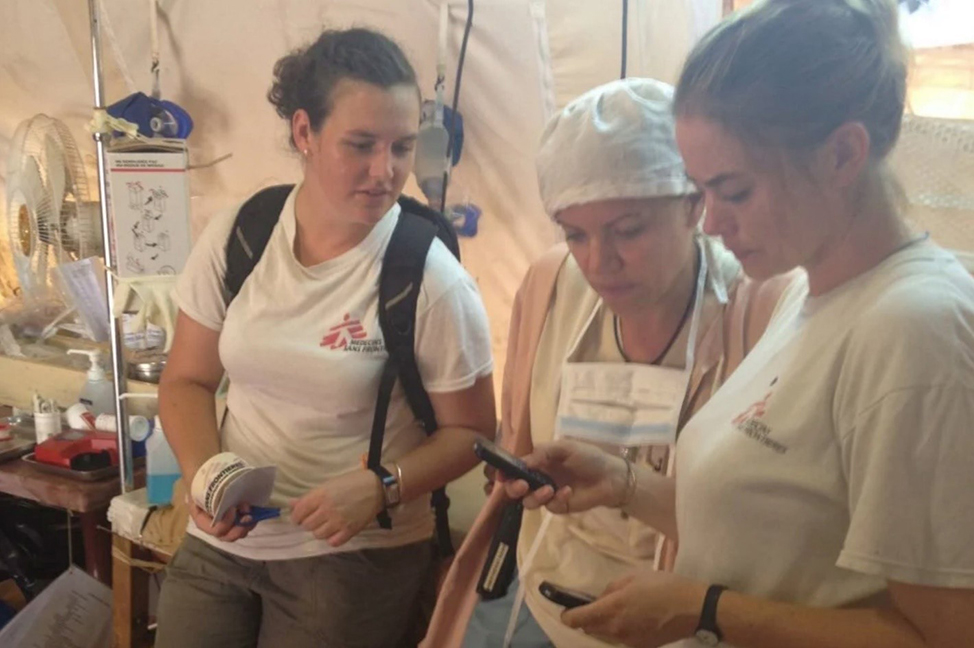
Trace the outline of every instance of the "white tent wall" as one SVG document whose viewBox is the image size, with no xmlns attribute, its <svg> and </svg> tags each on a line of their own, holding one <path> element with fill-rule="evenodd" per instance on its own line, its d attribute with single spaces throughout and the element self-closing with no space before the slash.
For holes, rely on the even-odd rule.
<svg viewBox="0 0 974 648">
<path fill-rule="evenodd" d="M 551 52 L 551 65 L 555 87 L 555 100 L 559 108 L 585 90 L 618 77 L 620 73 L 622 1 L 559 0 L 547 3 L 548 38 Z M 695 40 L 719 20 L 722 10 L 722 1 L 703 1 L 631 0 L 629 4 L 627 76 L 651 77 L 674 83 L 689 49 Z"/>
<path fill-rule="evenodd" d="M 454 174 L 455 194 L 465 193 L 483 209 L 478 236 L 463 241 L 464 263 L 480 284 L 491 319 L 499 385 L 512 300 L 527 265 L 558 237 L 543 210 L 537 193 L 534 157 L 539 135 L 549 114 L 583 91 L 619 76 L 622 2 L 597 0 L 477 0 L 467 52 L 459 106 L 465 125 L 464 155 Z M 192 164 L 201 164 L 231 152 L 231 159 L 190 173 L 193 231 L 197 233 L 215 212 L 233 206 L 261 186 L 300 178 L 299 159 L 288 147 L 287 128 L 265 99 L 274 62 L 284 53 L 315 38 L 322 27 L 369 26 L 386 32 L 403 46 L 417 70 L 424 96 L 433 97 L 440 1 L 429 0 L 158 0 L 162 96 L 184 106 L 196 123 L 189 140 Z M 40 111 L 67 122 L 94 174 L 94 147 L 85 128 L 90 116 L 92 77 L 87 3 L 81 0 L 1 0 L 0 5 L 0 194 L 10 141 L 18 122 Z M 652 76 L 673 82 L 691 43 L 720 17 L 722 0 L 629 0 L 628 71 L 631 76 Z M 112 103 L 135 91 L 151 89 L 149 13 L 147 0 L 97 0 L 103 12 L 103 71 L 107 100 Z M 448 0 L 450 20 L 447 98 L 451 101 L 457 56 L 467 11 L 467 0 Z M 4 230 L 0 252 L 8 256 Z M 420 195 L 412 181 L 406 190 Z"/>
<path fill-rule="evenodd" d="M 453 180 L 484 209 L 479 236 L 464 242 L 465 263 L 480 283 L 491 314 L 498 352 L 502 350 L 511 300 L 527 264 L 557 237 L 541 208 L 536 188 L 533 159 L 538 137 L 549 114 L 586 89 L 619 76 L 621 3 L 587 0 L 477 0 L 459 101 L 466 125 L 464 156 Z M 287 145 L 287 128 L 264 98 L 274 61 L 285 52 L 314 38 L 323 26 L 367 25 L 388 32 L 404 46 L 418 71 L 424 95 L 431 96 L 434 77 L 439 3 L 432 0 L 360 0 L 350 1 L 268 0 L 258 2 L 159 0 L 163 93 L 190 111 L 197 125 L 190 141 L 193 162 L 198 164 L 232 152 L 230 160 L 191 173 L 193 227 L 197 233 L 215 212 L 235 204 L 262 185 L 296 180 L 300 165 Z M 91 71 L 87 6 L 78 0 L 19 0 L 0 3 L 0 176 L 4 175 L 7 148 L 17 123 L 38 111 L 66 120 L 93 170 L 93 146 L 84 125 L 90 119 Z M 630 0 L 628 73 L 673 81 L 692 40 L 720 16 L 719 0 Z M 112 101 L 150 87 L 148 3 L 129 0 L 99 0 L 103 13 L 103 69 L 107 96 Z M 465 0 L 450 0 L 448 99 L 452 94 L 453 73 L 467 9 Z"/>
</svg>

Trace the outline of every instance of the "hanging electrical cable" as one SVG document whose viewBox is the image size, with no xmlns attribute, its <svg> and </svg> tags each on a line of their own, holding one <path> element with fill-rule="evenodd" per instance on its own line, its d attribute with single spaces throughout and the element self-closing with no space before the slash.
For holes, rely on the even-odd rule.
<svg viewBox="0 0 974 648">
<path fill-rule="evenodd" d="M 468 11 L 463 35 L 459 52 L 452 107 L 453 115 L 457 115 L 459 96 L 466 51 L 474 13 L 474 0 L 468 0 Z M 458 120 L 454 117 L 449 128 L 449 137 L 446 152 L 447 160 L 452 160 L 453 148 L 458 128 Z M 443 178 L 443 191 L 440 206 L 440 211 L 445 213 L 446 205 L 446 191 L 449 180 L 449 171 L 445 171 Z"/>
<path fill-rule="evenodd" d="M 151 98 L 158 100 L 161 98 L 160 79 L 160 54 L 158 28 L 158 13 L 157 0 L 148 0 L 150 32 L 151 56 L 150 72 L 152 76 L 152 85 Z"/>
<path fill-rule="evenodd" d="M 148 0 L 147 6 L 149 11 L 150 71 L 152 82 L 151 94 L 147 95 L 135 89 L 134 82 L 128 83 L 131 94 L 107 107 L 105 112 L 113 118 L 127 122 L 137 129 L 137 133 L 143 138 L 162 137 L 186 139 L 193 130 L 193 119 L 181 106 L 161 98 L 160 77 L 160 48 L 157 0 Z M 115 52 L 119 66 L 128 79 L 127 68 L 114 34 L 110 29 L 106 29 L 106 33 Z M 120 135 L 125 134 L 132 136 L 128 127 L 117 121 L 111 125 L 111 130 Z M 97 0 L 102 16 L 108 17 L 101 5 L 106 0 Z M 99 117 L 98 128 L 106 124 L 106 117 Z M 107 21 L 100 21 L 107 26 Z"/>
<path fill-rule="evenodd" d="M 621 41 L 621 73 L 620 78 L 624 80 L 627 76 L 627 62 L 628 40 L 628 0 L 622 0 L 622 18 Z"/>
</svg>

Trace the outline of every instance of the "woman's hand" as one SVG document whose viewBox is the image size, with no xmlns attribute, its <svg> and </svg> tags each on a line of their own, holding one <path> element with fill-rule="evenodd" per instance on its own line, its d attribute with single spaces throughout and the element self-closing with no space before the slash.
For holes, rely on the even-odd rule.
<svg viewBox="0 0 974 648">
<path fill-rule="evenodd" d="M 522 458 L 529 467 L 545 473 L 551 477 L 559 487 L 556 493 L 550 486 L 545 486 L 533 492 L 529 492 L 528 484 L 522 480 L 509 480 L 498 470 L 498 480 L 512 499 L 522 499 L 526 508 L 531 509 L 546 506 L 551 512 L 559 514 L 582 512 L 598 506 L 619 506 L 625 498 L 627 486 L 627 469 L 624 459 L 614 456 L 592 445 L 565 441 L 537 445 L 532 453 Z"/>
<path fill-rule="evenodd" d="M 214 523 L 211 516 L 198 506 L 191 498 L 187 497 L 187 504 L 190 515 L 198 528 L 204 532 L 224 542 L 233 542 L 245 537 L 253 527 L 249 524 L 253 519 L 249 516 L 250 504 L 242 504 L 238 507 L 231 507 L 220 520 Z M 241 524 L 236 525 L 235 520 L 239 509 Z"/>
<path fill-rule="evenodd" d="M 610 584 L 602 595 L 593 603 L 562 613 L 562 621 L 568 626 L 605 639 L 611 643 L 619 643 L 636 648 L 655 648 L 694 636 L 707 587 L 667 572 L 661 572 L 646 570 Z"/>
<path fill-rule="evenodd" d="M 497 479 L 497 469 L 486 463 L 484 463 L 483 473 L 485 478 L 485 483 L 483 488 L 485 495 L 489 497 L 492 493 Z"/>
<path fill-rule="evenodd" d="M 312 490 L 300 498 L 291 501 L 291 521 L 309 531 L 318 539 L 325 540 L 333 547 L 341 546 L 356 535 L 372 521 L 384 507 L 384 496 L 379 478 L 370 470 L 357 470 L 335 478 Z"/>
</svg>

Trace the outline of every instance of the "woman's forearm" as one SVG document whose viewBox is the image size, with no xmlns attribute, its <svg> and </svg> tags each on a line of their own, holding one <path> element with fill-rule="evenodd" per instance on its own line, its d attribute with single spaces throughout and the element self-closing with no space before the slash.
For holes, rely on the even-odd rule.
<svg viewBox="0 0 974 648">
<path fill-rule="evenodd" d="M 214 392 L 205 386 L 186 380 L 163 381 L 159 389 L 159 405 L 163 428 L 167 440 L 179 462 L 184 481 L 188 489 L 196 472 L 203 463 L 220 452 L 219 436 L 216 417 Z"/>
<path fill-rule="evenodd" d="M 467 428 L 457 427 L 447 427 L 440 429 L 423 444 L 397 461 L 402 474 L 401 493 L 403 501 L 411 500 L 424 495 L 462 476 L 474 467 L 479 461 L 473 451 L 473 444 L 479 438 L 493 436 Z"/>
<path fill-rule="evenodd" d="M 718 624 L 724 634 L 724 643 L 741 648 L 876 648 L 923 648 L 927 645 L 917 630 L 898 612 L 892 608 L 828 609 L 780 603 L 728 591 L 723 594 L 718 605 Z"/>
<path fill-rule="evenodd" d="M 661 533 L 671 540 L 677 541 L 677 531 L 675 507 L 675 479 L 661 475 L 650 466 L 641 464 L 632 465 L 636 482 L 636 489 L 626 505 L 621 508 L 627 513 Z"/>
</svg>

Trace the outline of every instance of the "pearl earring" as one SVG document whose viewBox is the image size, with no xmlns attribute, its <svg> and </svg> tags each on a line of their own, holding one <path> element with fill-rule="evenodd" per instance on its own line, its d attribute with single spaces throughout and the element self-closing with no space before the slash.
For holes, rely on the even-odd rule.
<svg viewBox="0 0 974 648">
<path fill-rule="evenodd" d="M 307 148 L 302 151 L 304 157 L 308 157 L 309 153 L 309 151 Z"/>
</svg>

